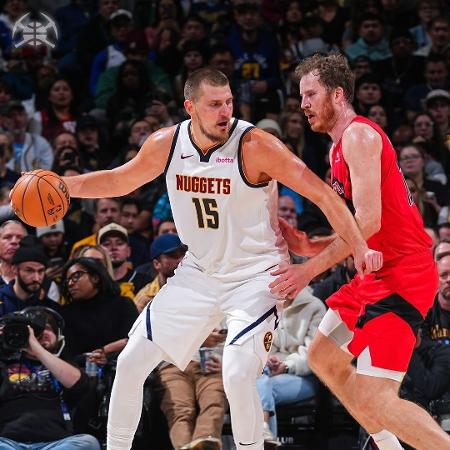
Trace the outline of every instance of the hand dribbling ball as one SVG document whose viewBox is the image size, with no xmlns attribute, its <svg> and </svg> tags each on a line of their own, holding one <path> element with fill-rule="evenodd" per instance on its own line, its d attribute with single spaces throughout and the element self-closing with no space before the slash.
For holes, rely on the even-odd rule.
<svg viewBox="0 0 450 450">
<path fill-rule="evenodd" d="M 53 172 L 39 169 L 34 171 L 25 173 L 16 183 L 12 190 L 10 195 L 11 205 L 18 217 L 27 224 L 36 227 L 49 226 L 61 220 L 67 212 L 70 204 L 70 196 L 67 186 L 59 176 Z"/>
</svg>

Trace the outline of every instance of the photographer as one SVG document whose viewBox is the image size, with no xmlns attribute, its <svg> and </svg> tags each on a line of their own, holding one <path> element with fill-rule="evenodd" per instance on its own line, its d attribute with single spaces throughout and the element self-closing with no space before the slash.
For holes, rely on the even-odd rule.
<svg viewBox="0 0 450 450">
<path fill-rule="evenodd" d="M 71 422 L 70 411 L 75 405 L 89 390 L 88 377 L 77 368 L 64 361 L 59 356 L 64 346 L 63 321 L 60 315 L 46 307 L 30 307 L 2 318 L 0 356 L 0 448 L 10 450 L 23 449 L 25 445 L 30 450 L 50 447 L 54 450 L 59 450 L 76 448 L 82 450 L 101 450 L 98 441 L 90 435 L 74 435 L 71 431 Z M 18 333 L 13 333 L 14 340 L 7 339 L 8 329 L 14 322 L 22 324 L 22 334 L 28 332 L 23 342 L 18 342 Z"/>
<path fill-rule="evenodd" d="M 13 270 L 15 273 L 15 278 L 8 283 L 0 287 L 0 317 L 6 314 L 21 310 L 28 306 L 46 306 L 52 309 L 56 310 L 60 307 L 56 302 L 47 297 L 43 288 L 45 272 L 48 262 L 47 258 L 43 250 L 32 237 L 23 237 L 19 246 L 12 259 Z"/>
</svg>

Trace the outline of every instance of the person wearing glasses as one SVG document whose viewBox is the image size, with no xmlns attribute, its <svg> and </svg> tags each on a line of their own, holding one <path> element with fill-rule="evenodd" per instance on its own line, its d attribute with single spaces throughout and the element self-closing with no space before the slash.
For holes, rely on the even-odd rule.
<svg viewBox="0 0 450 450">
<path fill-rule="evenodd" d="M 91 361 L 100 364 L 104 364 L 110 354 L 120 352 L 126 344 L 128 331 L 138 316 L 138 312 L 134 304 L 130 299 L 120 296 L 116 283 L 112 279 L 101 262 L 93 258 L 81 257 L 69 261 L 64 268 L 62 277 L 63 283 L 64 296 L 69 302 L 60 309 L 66 324 L 66 340 L 68 353 L 75 357 L 89 352 Z"/>
<path fill-rule="evenodd" d="M 399 165 L 404 175 L 413 180 L 420 189 L 428 193 L 427 201 L 436 203 L 436 206 L 445 206 L 448 202 L 447 186 L 438 181 L 433 180 L 427 177 L 424 169 L 426 156 L 424 151 L 421 145 L 412 143 L 404 147 L 399 151 L 398 156 Z"/>
</svg>

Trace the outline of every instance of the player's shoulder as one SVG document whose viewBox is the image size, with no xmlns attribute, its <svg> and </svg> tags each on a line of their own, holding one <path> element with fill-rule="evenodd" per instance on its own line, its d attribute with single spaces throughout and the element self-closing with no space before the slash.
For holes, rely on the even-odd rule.
<svg viewBox="0 0 450 450">
<path fill-rule="evenodd" d="M 343 133 L 342 138 L 343 143 L 351 144 L 353 143 L 361 145 L 362 144 L 381 143 L 381 136 L 379 132 L 373 127 L 367 123 L 354 121 L 345 129 Z"/>
<path fill-rule="evenodd" d="M 149 136 L 147 138 L 142 146 L 143 149 L 147 148 L 148 149 L 156 147 L 161 148 L 166 148 L 170 149 L 171 145 L 179 131 L 180 124 L 162 128 L 154 132 Z"/>
</svg>

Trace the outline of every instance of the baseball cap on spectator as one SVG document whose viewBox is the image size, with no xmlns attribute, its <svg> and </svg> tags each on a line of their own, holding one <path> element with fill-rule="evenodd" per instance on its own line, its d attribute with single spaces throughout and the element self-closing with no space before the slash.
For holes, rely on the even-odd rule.
<svg viewBox="0 0 450 450">
<path fill-rule="evenodd" d="M 39 238 L 46 235 L 54 233 L 65 233 L 65 230 L 64 223 L 62 220 L 58 222 L 49 226 L 43 227 L 37 227 L 36 230 L 36 237 Z"/>
<path fill-rule="evenodd" d="M 23 102 L 16 100 L 12 100 L 14 101 L 9 102 L 7 107 L 6 114 L 9 114 L 14 111 L 25 111 L 25 106 L 21 103 Z"/>
<path fill-rule="evenodd" d="M 100 244 L 106 237 L 110 235 L 114 235 L 118 236 L 122 238 L 127 242 L 128 242 L 128 233 L 126 229 L 120 225 L 115 223 L 110 223 L 101 228 L 98 232 L 97 237 L 97 243 Z"/>
<path fill-rule="evenodd" d="M 120 22 L 127 21 L 128 22 L 132 20 L 132 15 L 130 11 L 123 9 L 118 9 L 117 11 L 113 12 L 109 18 L 109 22 L 113 24 L 115 24 Z"/>
<path fill-rule="evenodd" d="M 426 106 L 428 107 L 430 103 L 434 102 L 436 100 L 444 100 L 448 102 L 446 103 L 450 103 L 450 96 L 449 92 L 443 89 L 437 89 L 430 91 L 427 95 L 425 101 Z"/>
<path fill-rule="evenodd" d="M 19 247 L 13 257 L 11 262 L 14 266 L 23 262 L 37 262 L 47 266 L 48 262 L 48 259 L 42 247 L 34 236 L 25 236 L 21 241 Z"/>
<path fill-rule="evenodd" d="M 167 233 L 155 238 L 151 245 L 150 251 L 150 255 L 151 259 L 155 259 L 164 254 L 168 254 L 173 252 L 177 250 L 186 250 L 187 246 L 182 243 L 180 239 L 177 235 L 171 233 Z"/>
<path fill-rule="evenodd" d="M 76 125 L 76 129 L 77 131 L 89 128 L 99 128 L 99 126 L 97 121 L 94 116 L 88 115 L 84 115 L 77 120 Z"/>
<path fill-rule="evenodd" d="M 281 129 L 279 125 L 275 120 L 266 118 L 259 121 L 256 125 L 256 127 L 275 135 L 279 138 L 281 138 L 282 134 L 282 133 Z"/>
</svg>

